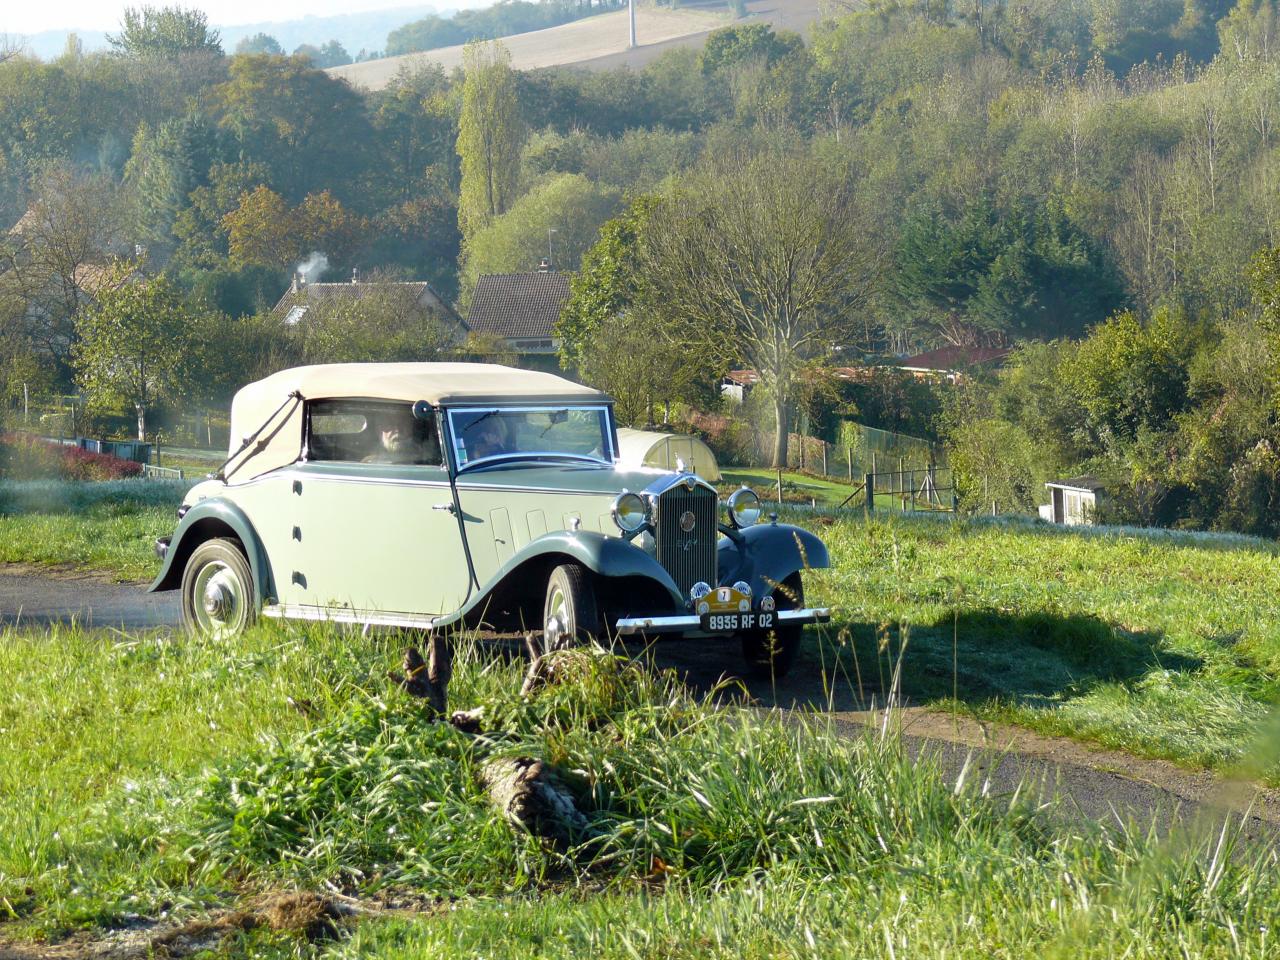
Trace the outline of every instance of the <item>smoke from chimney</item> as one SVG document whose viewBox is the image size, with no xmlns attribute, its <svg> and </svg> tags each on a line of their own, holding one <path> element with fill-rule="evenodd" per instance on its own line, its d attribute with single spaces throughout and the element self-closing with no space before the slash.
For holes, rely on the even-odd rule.
<svg viewBox="0 0 1280 960">
<path fill-rule="evenodd" d="M 323 252 L 311 252 L 305 260 L 297 265 L 296 272 L 300 277 L 303 283 L 312 283 L 318 281 L 320 277 L 329 267 L 328 257 Z"/>
</svg>

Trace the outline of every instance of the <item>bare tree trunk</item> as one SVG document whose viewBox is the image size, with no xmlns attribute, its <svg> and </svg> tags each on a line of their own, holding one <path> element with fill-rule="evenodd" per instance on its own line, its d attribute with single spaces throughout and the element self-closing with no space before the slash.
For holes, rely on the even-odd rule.
<svg viewBox="0 0 1280 960">
<path fill-rule="evenodd" d="M 140 442 L 145 442 L 146 436 L 146 407 L 142 404 L 135 404 L 137 415 L 137 440 Z"/>
<path fill-rule="evenodd" d="M 789 432 L 789 425 L 786 398 L 780 389 L 775 389 L 774 402 L 776 431 L 774 446 L 772 466 L 785 468 L 787 463 Z"/>
</svg>

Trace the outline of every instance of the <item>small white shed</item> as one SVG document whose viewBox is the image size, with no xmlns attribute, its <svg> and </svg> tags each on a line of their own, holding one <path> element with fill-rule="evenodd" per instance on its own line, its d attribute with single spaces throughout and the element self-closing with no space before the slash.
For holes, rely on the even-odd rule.
<svg viewBox="0 0 1280 960">
<path fill-rule="evenodd" d="M 1050 503 L 1040 506 L 1040 517 L 1054 523 L 1069 525 L 1094 525 L 1099 502 L 1104 493 L 1103 484 L 1094 477 L 1086 475 L 1059 481 L 1052 481 L 1045 484 L 1050 496 Z"/>
<path fill-rule="evenodd" d="M 719 481 L 721 476 L 715 456 L 707 445 L 697 437 L 668 433 L 644 431 L 628 428 L 618 428 L 619 460 L 621 464 L 631 467 L 648 467 L 675 471 L 678 467 L 678 461 L 682 461 L 686 469 L 711 482 Z"/>
</svg>

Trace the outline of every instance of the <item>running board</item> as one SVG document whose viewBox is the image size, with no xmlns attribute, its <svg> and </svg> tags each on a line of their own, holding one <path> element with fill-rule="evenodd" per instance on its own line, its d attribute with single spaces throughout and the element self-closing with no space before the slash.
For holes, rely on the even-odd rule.
<svg viewBox="0 0 1280 960">
<path fill-rule="evenodd" d="M 307 621 L 423 629 L 432 629 L 441 618 L 427 615 L 381 613 L 372 611 L 347 610 L 305 605 L 274 604 L 263 608 L 261 612 L 263 616 L 279 619 L 293 619 Z"/>
</svg>

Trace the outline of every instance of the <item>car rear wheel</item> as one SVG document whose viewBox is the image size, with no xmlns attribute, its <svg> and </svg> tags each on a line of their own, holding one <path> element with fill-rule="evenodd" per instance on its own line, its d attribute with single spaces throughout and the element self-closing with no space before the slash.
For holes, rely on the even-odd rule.
<svg viewBox="0 0 1280 960">
<path fill-rule="evenodd" d="M 796 624 L 767 631 L 761 631 L 744 634 L 742 638 L 743 652 L 748 673 L 753 677 L 769 679 L 781 678 L 790 670 L 795 661 L 803 634 L 803 625 Z M 796 572 L 784 580 L 774 591 L 775 609 L 779 611 L 802 608 L 804 604 L 803 586 L 800 573 Z"/>
<path fill-rule="evenodd" d="M 198 546 L 188 559 L 184 570 L 181 589 L 183 626 L 191 633 L 214 639 L 224 639 L 241 633 L 257 619 L 257 597 L 251 567 L 236 541 L 218 538 L 206 541 Z"/>
<path fill-rule="evenodd" d="M 543 650 L 548 651 L 567 648 L 589 640 L 599 630 L 599 612 L 593 585 L 587 571 L 579 564 L 564 564 L 553 569 L 548 580 L 544 608 Z"/>
</svg>

